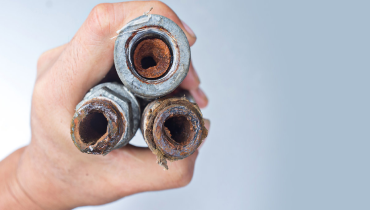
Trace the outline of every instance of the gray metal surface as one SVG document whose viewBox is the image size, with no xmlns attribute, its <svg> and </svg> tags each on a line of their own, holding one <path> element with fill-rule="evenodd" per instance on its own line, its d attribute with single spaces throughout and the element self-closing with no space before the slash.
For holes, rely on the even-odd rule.
<svg viewBox="0 0 370 210">
<path fill-rule="evenodd" d="M 136 95 L 143 98 L 156 98 L 170 93 L 177 87 L 178 87 L 186 76 L 189 69 L 190 61 L 190 49 L 188 41 L 185 34 L 179 26 L 171 20 L 165 17 L 158 15 L 151 15 L 149 21 L 137 24 L 142 20 L 146 20 L 148 16 L 144 15 L 131 21 L 122 29 L 117 38 L 115 43 L 114 58 L 115 66 L 118 74 L 124 85 L 132 92 Z M 136 43 L 141 40 L 151 36 L 161 37 L 168 45 L 172 52 L 172 64 L 166 75 L 158 79 L 150 80 L 140 76 L 135 70 L 131 60 L 131 54 Z"/>
</svg>

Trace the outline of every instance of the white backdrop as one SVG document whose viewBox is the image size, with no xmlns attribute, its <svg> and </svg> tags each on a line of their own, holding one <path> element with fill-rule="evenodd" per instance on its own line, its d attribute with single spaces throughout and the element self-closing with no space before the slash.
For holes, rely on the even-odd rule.
<svg viewBox="0 0 370 210">
<path fill-rule="evenodd" d="M 210 104 L 203 112 L 206 117 L 211 119 L 210 135 L 198 158 L 194 177 L 190 185 L 184 188 L 159 192 L 149 192 L 127 197 L 113 203 L 98 207 L 84 207 L 79 209 L 278 209 L 369 209 L 369 140 L 370 43 L 368 1 L 288 1 L 230 0 L 226 1 L 166 0 L 167 4 L 194 30 L 198 39 L 192 50 L 192 59 L 202 81 L 201 86 L 209 96 Z M 36 71 L 36 60 L 42 52 L 68 42 L 86 18 L 90 10 L 101 1 L 2 0 L 0 6 L 0 85 L 1 103 L 0 128 L 1 136 L 0 159 L 4 158 L 13 151 L 30 141 L 29 117 L 31 97 Z M 145 146 L 139 131 L 132 143 Z"/>
</svg>

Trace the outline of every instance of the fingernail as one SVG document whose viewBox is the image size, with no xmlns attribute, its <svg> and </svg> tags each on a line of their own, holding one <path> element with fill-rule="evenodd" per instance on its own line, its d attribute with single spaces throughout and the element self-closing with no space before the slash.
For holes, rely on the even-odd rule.
<svg viewBox="0 0 370 210">
<path fill-rule="evenodd" d="M 200 84 L 201 82 L 199 77 L 195 69 L 196 68 L 192 68 L 194 69 L 193 73 L 194 71 L 194 76 L 196 81 Z"/>
<path fill-rule="evenodd" d="M 198 104 L 200 108 L 205 108 L 208 104 L 208 99 L 204 92 L 198 87 L 197 89 L 191 90 L 189 91 L 194 98 L 197 104 Z"/>
<path fill-rule="evenodd" d="M 204 119 L 205 126 L 209 131 L 210 127 L 210 120 L 208 119 Z"/>
<path fill-rule="evenodd" d="M 182 23 L 184 27 L 188 34 L 195 38 L 196 38 L 196 36 L 192 29 L 183 21 L 181 20 Z"/>
<path fill-rule="evenodd" d="M 199 88 L 196 90 L 199 97 L 206 101 L 208 101 L 208 99 L 204 92 Z"/>
</svg>

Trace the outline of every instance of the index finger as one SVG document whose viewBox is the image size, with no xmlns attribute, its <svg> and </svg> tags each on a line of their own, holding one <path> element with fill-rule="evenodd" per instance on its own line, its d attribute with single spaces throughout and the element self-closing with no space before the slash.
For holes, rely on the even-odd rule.
<svg viewBox="0 0 370 210">
<path fill-rule="evenodd" d="M 195 38 L 189 37 L 181 21 L 173 11 L 165 4 L 161 2 L 124 2 L 122 3 L 111 3 L 101 4 L 97 6 L 92 10 L 87 19 L 55 63 L 52 68 L 35 87 L 35 89 L 40 89 L 44 97 L 48 97 L 50 103 L 54 103 L 54 105 L 65 108 L 72 114 L 77 103 L 81 100 L 88 90 L 104 78 L 113 64 L 113 60 L 114 42 L 110 38 L 114 36 L 116 31 L 133 19 L 141 15 L 150 8 L 153 7 L 152 14 L 158 14 L 166 17 L 172 20 L 181 27 L 187 36 L 190 43 L 194 43 Z M 50 101 L 50 98 L 55 99 Z"/>
</svg>

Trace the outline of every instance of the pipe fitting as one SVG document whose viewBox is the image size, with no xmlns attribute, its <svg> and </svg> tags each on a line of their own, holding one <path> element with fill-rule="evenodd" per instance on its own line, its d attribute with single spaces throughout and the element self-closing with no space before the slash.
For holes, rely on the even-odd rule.
<svg viewBox="0 0 370 210">
<path fill-rule="evenodd" d="M 157 157 L 157 162 L 167 170 L 168 169 L 167 160 L 173 161 L 183 159 L 194 153 L 201 144 L 203 140 L 207 137 L 208 131 L 205 127 L 202 114 L 197 104 L 191 102 L 184 97 L 170 97 L 156 100 L 148 104 L 142 115 L 141 124 L 141 128 L 144 138 L 150 149 Z"/>
<path fill-rule="evenodd" d="M 185 34 L 179 26 L 171 20 L 163 16 L 157 15 L 143 15 L 129 22 L 120 32 L 115 42 L 114 59 L 116 69 L 119 76 L 125 86 L 132 92 L 139 97 L 148 99 L 152 99 L 169 94 L 179 86 L 188 73 L 190 62 L 190 49 L 188 41 Z"/>
<path fill-rule="evenodd" d="M 133 94 L 128 91 L 124 86 L 116 83 L 103 83 L 93 88 L 86 94 L 84 98 L 76 107 L 76 111 L 73 117 L 71 125 L 71 136 L 75 145 L 81 152 L 91 154 L 100 154 L 105 155 L 114 149 L 125 146 L 133 137 L 138 129 L 140 121 L 140 108 L 138 102 Z"/>
</svg>

